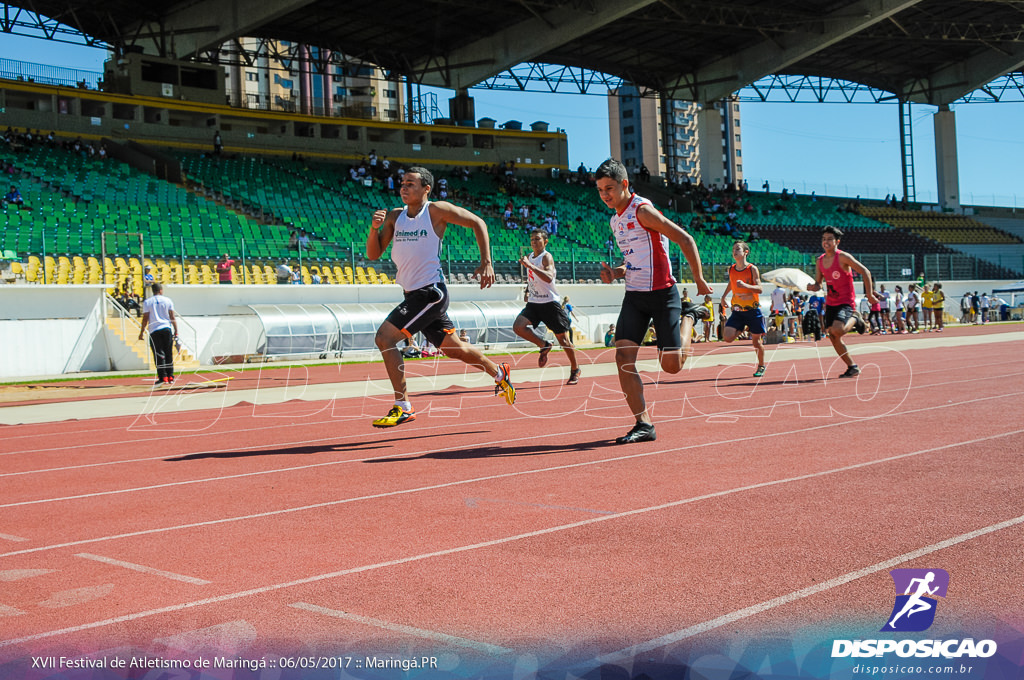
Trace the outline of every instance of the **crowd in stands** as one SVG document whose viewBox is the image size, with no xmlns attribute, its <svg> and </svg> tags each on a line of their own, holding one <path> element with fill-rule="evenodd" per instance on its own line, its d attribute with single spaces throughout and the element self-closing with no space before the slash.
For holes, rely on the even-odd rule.
<svg viewBox="0 0 1024 680">
<path fill-rule="evenodd" d="M 142 301 L 139 295 L 134 292 L 128 279 L 126 277 L 113 297 L 124 309 L 130 313 L 134 311 L 136 316 L 141 316 L 142 312 Z"/>
<path fill-rule="evenodd" d="M 23 132 L 18 132 L 9 126 L 4 133 L 2 139 L 9 149 L 16 152 L 20 152 L 37 145 L 44 145 L 52 148 L 59 147 L 65 150 L 80 153 L 85 157 L 105 159 L 108 154 L 105 144 L 101 143 L 97 144 L 90 142 L 83 141 L 81 137 L 71 139 L 57 140 L 54 130 L 44 135 L 39 129 L 33 131 L 26 127 Z"/>
</svg>

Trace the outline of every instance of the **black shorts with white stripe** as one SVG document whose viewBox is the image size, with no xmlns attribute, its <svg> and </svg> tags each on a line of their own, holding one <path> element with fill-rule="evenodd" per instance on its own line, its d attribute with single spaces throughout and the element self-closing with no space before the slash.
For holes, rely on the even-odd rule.
<svg viewBox="0 0 1024 680">
<path fill-rule="evenodd" d="M 386 320 L 401 330 L 409 337 L 421 332 L 431 344 L 439 348 L 445 336 L 453 333 L 454 325 L 448 316 L 449 298 L 447 288 L 442 281 L 414 290 L 404 292 L 405 299 L 388 316 Z"/>
</svg>

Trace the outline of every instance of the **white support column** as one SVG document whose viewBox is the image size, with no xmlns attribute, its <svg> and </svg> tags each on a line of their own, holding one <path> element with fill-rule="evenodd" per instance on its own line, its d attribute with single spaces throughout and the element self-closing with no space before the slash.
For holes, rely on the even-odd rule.
<svg viewBox="0 0 1024 680">
<path fill-rule="evenodd" d="M 938 200 L 939 204 L 944 208 L 960 209 L 960 204 L 956 133 L 954 112 L 949 110 L 948 105 L 942 105 L 933 117 L 936 161 Z"/>
<path fill-rule="evenodd" d="M 706 186 L 715 185 L 721 186 L 725 181 L 725 161 L 723 157 L 722 130 L 723 119 L 720 111 L 711 104 L 705 104 L 697 114 L 698 142 L 698 148 L 700 167 L 700 178 Z"/>
</svg>

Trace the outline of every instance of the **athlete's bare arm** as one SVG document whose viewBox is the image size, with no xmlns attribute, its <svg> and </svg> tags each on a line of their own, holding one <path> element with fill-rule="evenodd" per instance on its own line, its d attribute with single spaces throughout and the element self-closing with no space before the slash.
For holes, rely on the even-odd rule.
<svg viewBox="0 0 1024 680">
<path fill-rule="evenodd" d="M 375 261 L 381 257 L 393 238 L 396 220 L 402 209 L 394 209 L 387 211 L 381 209 L 374 212 L 371 222 L 371 227 L 367 235 L 366 248 L 366 255 L 368 259 Z"/>
<path fill-rule="evenodd" d="M 853 257 L 844 251 L 839 254 L 842 264 L 855 271 L 861 275 L 863 282 L 865 296 L 872 305 L 878 303 L 879 300 L 874 291 L 873 280 L 871 273 L 865 266 Z"/>
<path fill-rule="evenodd" d="M 690 267 L 697 289 L 697 293 L 702 296 L 712 294 L 713 290 L 703 277 L 702 266 L 695 241 L 687 232 L 649 205 L 643 204 L 637 210 L 637 218 L 642 226 L 657 232 L 663 234 L 680 247 Z"/>
<path fill-rule="evenodd" d="M 541 267 L 537 267 L 529 261 L 529 256 L 524 255 L 520 262 L 525 268 L 534 272 L 539 278 L 548 283 L 553 282 L 556 272 L 553 258 L 549 253 L 545 253 L 541 262 Z"/>
<path fill-rule="evenodd" d="M 488 288 L 494 283 L 495 279 L 491 255 L 488 230 L 485 221 L 475 214 L 465 209 L 445 201 L 438 201 L 429 204 L 431 212 L 431 219 L 439 236 L 443 236 L 446 225 L 450 223 L 471 229 L 475 235 L 480 253 L 481 264 L 474 272 L 474 277 L 479 279 L 481 288 Z"/>
<path fill-rule="evenodd" d="M 625 264 L 613 268 L 605 262 L 601 261 L 600 279 L 605 283 L 611 283 L 616 279 L 624 278 L 626 273 L 626 268 Z"/>
</svg>

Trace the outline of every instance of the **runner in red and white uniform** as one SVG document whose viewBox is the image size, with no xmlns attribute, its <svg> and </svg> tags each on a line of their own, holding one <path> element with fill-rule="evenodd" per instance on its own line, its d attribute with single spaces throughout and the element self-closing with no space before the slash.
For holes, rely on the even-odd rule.
<svg viewBox="0 0 1024 680">
<path fill-rule="evenodd" d="M 408 399 L 403 358 L 397 344 L 420 332 L 447 356 L 477 367 L 495 378 L 495 394 L 503 394 L 509 405 L 515 402 L 515 390 L 509 380 L 510 369 L 508 363 L 496 364 L 475 347 L 460 340 L 447 313 L 449 300 L 440 265 L 441 243 L 449 222 L 474 230 L 481 256 L 481 264 L 474 273 L 482 289 L 491 286 L 495 279 L 491 258 L 487 228 L 482 218 L 448 202 L 430 202 L 428 198 L 434 181 L 432 174 L 423 167 L 411 167 L 404 174 L 399 188 L 405 208 L 374 211 L 365 250 L 370 260 L 378 260 L 391 243 L 391 256 L 397 267 L 396 281 L 404 290 L 404 301 L 396 307 L 378 329 L 375 341 L 382 354 L 387 372 L 394 389 L 395 403 L 387 415 L 372 422 L 374 427 L 392 427 L 415 419 L 415 413 Z"/>
<path fill-rule="evenodd" d="M 871 305 L 879 302 L 874 292 L 872 276 L 868 269 L 849 254 L 837 248 L 843 232 L 830 224 L 824 228 L 822 234 L 822 245 L 824 252 L 817 260 L 816 282 L 807 286 L 813 292 L 821 290 L 823 281 L 826 289 L 825 326 L 829 338 L 840 358 L 847 366 L 847 370 L 838 377 L 854 377 L 861 372 L 849 355 L 848 350 L 842 339 L 845 334 L 854 329 L 861 335 L 866 331 L 866 325 L 862 317 L 855 309 L 854 270 L 860 274 L 863 281 L 865 296 Z"/>
<path fill-rule="evenodd" d="M 634 364 L 649 325 L 654 325 L 662 370 L 673 375 L 681 370 L 691 340 L 693 325 L 709 316 L 706 307 L 692 302 L 683 307 L 672 273 L 668 250 L 670 241 L 679 245 L 691 269 L 699 298 L 712 293 L 710 285 L 704 280 L 697 245 L 689 234 L 654 208 L 651 202 L 632 193 L 626 169 L 618 160 L 610 159 L 601 164 L 594 174 L 600 199 L 616 213 L 609 220 L 613 235 L 624 257 L 624 263 L 614 268 L 602 261 L 600 277 L 605 284 L 621 278 L 625 279 L 626 289 L 615 331 L 616 360 L 620 385 L 636 423 L 629 433 L 617 439 L 618 444 L 656 440 L 656 434 L 644 398 L 643 383 Z"/>
</svg>

